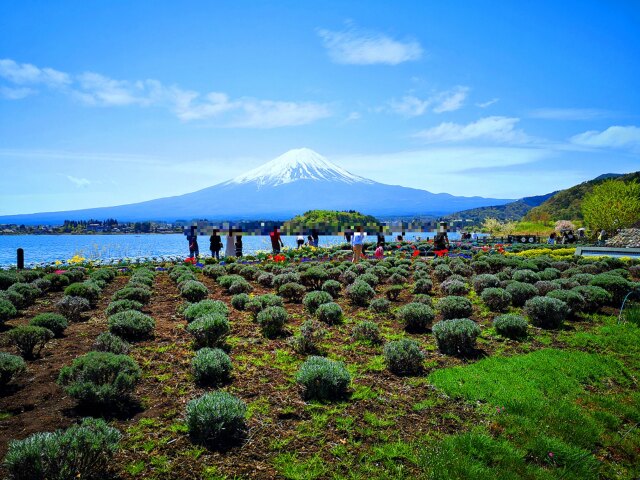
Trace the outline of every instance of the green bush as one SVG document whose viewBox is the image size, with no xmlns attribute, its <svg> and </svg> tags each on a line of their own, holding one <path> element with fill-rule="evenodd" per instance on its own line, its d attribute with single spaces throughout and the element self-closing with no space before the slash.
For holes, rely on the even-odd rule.
<svg viewBox="0 0 640 480">
<path fill-rule="evenodd" d="M 594 286 L 577 286 L 571 290 L 579 294 L 583 297 L 584 303 L 582 309 L 583 312 L 588 313 L 595 313 L 600 310 L 600 308 L 610 303 L 612 298 L 611 294 L 602 288 Z"/>
<path fill-rule="evenodd" d="M 275 276 L 273 274 L 266 272 L 264 272 L 257 276 L 257 282 L 261 285 L 265 287 L 273 287 L 273 280 Z"/>
<path fill-rule="evenodd" d="M 388 313 L 390 309 L 390 301 L 385 298 L 376 298 L 371 301 L 369 305 L 369 309 L 378 314 Z"/>
<path fill-rule="evenodd" d="M 276 275 L 273 279 L 273 286 L 277 289 L 284 285 L 289 283 L 300 284 L 301 279 L 299 274 L 294 272 L 287 272 L 289 273 L 284 273 Z"/>
<path fill-rule="evenodd" d="M 222 350 L 218 348 L 203 348 L 197 351 L 192 361 L 192 369 L 196 382 L 207 385 L 221 385 L 229 380 L 232 368 L 231 358 Z"/>
<path fill-rule="evenodd" d="M 610 305 L 619 307 L 623 300 L 632 288 L 632 284 L 624 278 L 618 275 L 607 273 L 603 273 L 594 276 L 589 285 L 602 288 L 611 294 L 612 298 L 611 299 Z"/>
<path fill-rule="evenodd" d="M 323 322 L 332 325 L 337 324 L 341 322 L 343 317 L 343 312 L 341 307 L 337 303 L 333 302 L 321 304 L 316 310 L 315 313 L 318 319 Z"/>
<path fill-rule="evenodd" d="M 444 264 L 440 264 L 435 266 L 434 271 L 433 270 L 434 275 L 439 282 L 442 282 L 451 275 L 453 274 L 453 272 L 448 265 Z"/>
<path fill-rule="evenodd" d="M 391 285 L 384 291 L 385 295 L 389 301 L 396 301 L 401 293 L 404 291 L 404 287 L 401 285 Z"/>
<path fill-rule="evenodd" d="M 351 376 L 342 362 L 334 361 L 323 357 L 315 356 L 310 356 L 301 366 L 296 375 L 296 382 L 303 387 L 304 391 L 303 393 L 304 397 L 309 399 L 326 400 L 340 399 L 345 397 L 351 381 Z"/>
<path fill-rule="evenodd" d="M 198 281 L 194 280 L 189 280 L 183 284 L 180 288 L 180 292 L 183 297 L 190 302 L 197 302 L 202 300 L 206 298 L 209 292 L 206 286 L 202 283 Z"/>
<path fill-rule="evenodd" d="M 202 316 L 213 313 L 218 313 L 226 317 L 229 313 L 228 308 L 224 302 L 217 300 L 203 300 L 188 306 L 184 311 L 184 316 L 187 321 L 191 322 Z"/>
<path fill-rule="evenodd" d="M 64 294 L 68 296 L 72 296 L 81 297 L 87 299 L 91 307 L 96 307 L 99 298 L 100 290 L 94 284 L 86 282 L 81 283 L 73 283 L 64 289 Z"/>
<path fill-rule="evenodd" d="M 119 355 L 127 354 L 129 350 L 130 345 L 120 337 L 109 332 L 104 332 L 99 334 L 94 343 L 93 348 L 96 351 L 107 352 Z"/>
<path fill-rule="evenodd" d="M 312 314 L 317 310 L 320 305 L 332 302 L 334 300 L 329 293 L 322 291 L 314 291 L 305 295 L 303 299 L 303 303 L 307 310 Z"/>
<path fill-rule="evenodd" d="M 14 328 L 7 333 L 10 341 L 19 351 L 23 358 L 31 359 L 39 355 L 42 349 L 48 341 L 52 339 L 55 334 L 46 328 L 36 326 L 26 325 Z"/>
<path fill-rule="evenodd" d="M 48 329 L 53 332 L 54 336 L 59 337 L 64 333 L 64 331 L 68 326 L 68 321 L 63 315 L 54 313 L 43 313 L 35 316 L 29 323 L 31 325 L 41 327 Z"/>
<path fill-rule="evenodd" d="M 325 269 L 320 267 L 312 266 L 305 271 L 300 274 L 300 280 L 303 285 L 312 290 L 320 290 L 323 283 L 329 278 L 327 273 Z"/>
<path fill-rule="evenodd" d="M 205 347 L 217 347 L 223 345 L 226 337 L 230 331 L 230 325 L 226 316 L 220 313 L 215 312 L 202 315 L 198 317 L 187 326 L 187 331 L 192 335 L 194 342 L 194 348 L 197 349 Z"/>
<path fill-rule="evenodd" d="M 9 288 L 13 284 L 18 282 L 18 279 L 15 273 L 11 272 L 6 272 L 0 271 L 0 290 L 5 290 Z"/>
<path fill-rule="evenodd" d="M 285 308 L 278 306 L 271 306 L 273 307 L 268 307 L 260 311 L 257 316 L 257 321 L 261 328 L 264 335 L 268 338 L 272 338 L 278 335 L 282 332 L 284 326 L 288 321 L 288 314 Z"/>
<path fill-rule="evenodd" d="M 136 310 L 128 310 L 113 315 L 108 318 L 108 326 L 110 332 L 127 340 L 138 340 L 146 338 L 151 335 L 155 327 L 155 321 L 151 317 Z"/>
<path fill-rule="evenodd" d="M 473 277 L 471 281 L 474 289 L 480 295 L 485 288 L 500 287 L 500 282 L 499 278 L 495 275 L 489 274 L 481 274 Z"/>
<path fill-rule="evenodd" d="M 469 288 L 465 282 L 458 280 L 448 280 L 442 283 L 441 288 L 447 295 L 462 296 L 469 294 Z"/>
<path fill-rule="evenodd" d="M 253 291 L 253 287 L 251 286 L 249 282 L 244 279 L 233 282 L 228 289 L 228 293 L 233 295 L 243 293 L 248 293 Z"/>
<path fill-rule="evenodd" d="M 101 269 L 93 271 L 89 276 L 92 280 L 97 281 L 102 281 L 106 283 L 109 283 L 114 280 L 116 276 L 115 272 L 111 269 L 107 268 L 101 268 Z"/>
<path fill-rule="evenodd" d="M 370 301 L 375 297 L 375 291 L 368 283 L 357 280 L 346 288 L 346 293 L 348 298 L 352 304 L 356 306 L 367 307 Z"/>
<path fill-rule="evenodd" d="M 37 287 L 32 284 L 24 283 L 15 283 L 7 289 L 7 292 L 14 292 L 22 296 L 23 300 L 23 304 L 20 306 L 15 305 L 20 308 L 34 303 L 36 299 L 40 296 L 41 292 Z"/>
<path fill-rule="evenodd" d="M 371 321 L 361 321 L 354 327 L 352 336 L 354 340 L 359 341 L 377 344 L 381 343 L 381 338 L 380 331 L 378 326 L 375 322 Z"/>
<path fill-rule="evenodd" d="M 247 409 L 246 404 L 235 396 L 223 391 L 215 391 L 207 393 L 189 402 L 186 409 L 186 421 L 189 433 L 193 440 L 198 443 L 211 447 L 227 444 L 237 440 L 244 434 Z"/>
<path fill-rule="evenodd" d="M 17 310 L 13 304 L 9 300 L 0 299 L 0 325 L 7 320 L 11 319 L 17 316 Z"/>
<path fill-rule="evenodd" d="M 495 288 L 491 287 L 483 290 L 481 296 L 482 299 L 486 306 L 492 311 L 498 312 L 502 312 L 507 310 L 511 303 L 511 296 L 505 289 L 499 288 Z"/>
<path fill-rule="evenodd" d="M 32 285 L 39 289 L 42 292 L 46 292 L 50 290 L 51 286 L 51 282 L 45 278 L 38 278 L 38 279 L 32 282 Z"/>
<path fill-rule="evenodd" d="M 23 359 L 15 355 L 3 352 L 0 352 L 0 387 L 4 387 L 6 385 L 14 378 L 26 370 L 26 365 Z"/>
<path fill-rule="evenodd" d="M 476 340 L 480 333 L 480 329 L 476 323 L 469 319 L 465 318 L 458 318 L 441 321 L 435 324 L 432 329 L 434 335 L 440 352 L 451 355 L 466 354 L 473 352 L 476 344 Z"/>
<path fill-rule="evenodd" d="M 575 291 L 571 290 L 555 290 L 550 292 L 545 296 L 555 298 L 562 301 L 567 304 L 569 310 L 569 314 L 574 314 L 583 311 L 585 304 L 585 300 L 583 296 L 579 293 Z"/>
<path fill-rule="evenodd" d="M 22 295 L 15 291 L 6 290 L 4 291 L 0 291 L 0 300 L 4 300 L 10 302 L 17 309 L 28 307 L 28 303 Z"/>
<path fill-rule="evenodd" d="M 567 304 L 562 301 L 555 298 L 545 297 L 534 297 L 525 303 L 524 311 L 529 317 L 532 324 L 538 327 L 549 329 L 556 329 L 561 327 L 565 319 L 568 315 L 569 311 Z"/>
<path fill-rule="evenodd" d="M 431 307 L 422 303 L 415 303 L 409 303 L 405 305 L 398 310 L 398 315 L 404 324 L 406 330 L 412 332 L 422 332 L 430 327 L 435 317 L 435 314 Z"/>
<path fill-rule="evenodd" d="M 225 270 L 224 266 L 218 265 L 208 265 L 203 268 L 203 274 L 208 277 L 211 278 L 216 279 L 226 274 L 226 270 Z"/>
<path fill-rule="evenodd" d="M 493 322 L 493 325 L 497 333 L 502 336 L 513 339 L 520 339 L 526 337 L 528 324 L 527 320 L 523 316 L 515 314 L 507 314 L 496 317 Z"/>
<path fill-rule="evenodd" d="M 307 320 L 300 326 L 300 333 L 290 339 L 290 343 L 295 351 L 301 354 L 313 354 L 318 352 L 320 343 L 326 335 L 326 331 L 321 323 L 314 320 Z"/>
<path fill-rule="evenodd" d="M 240 310 L 241 311 L 245 309 L 245 305 L 250 299 L 249 295 L 245 293 L 241 293 L 233 296 L 231 300 L 231 304 L 236 310 Z"/>
<path fill-rule="evenodd" d="M 473 311 L 472 305 L 469 299 L 459 296 L 448 296 L 438 300 L 436 307 L 445 319 L 465 318 L 471 315 Z"/>
<path fill-rule="evenodd" d="M 152 294 L 148 288 L 139 286 L 135 287 L 128 286 L 115 292 L 112 298 L 115 301 L 122 300 L 126 300 L 135 301 L 140 303 L 145 304 L 149 302 Z"/>
<path fill-rule="evenodd" d="M 544 296 L 548 293 L 552 291 L 561 289 L 561 286 L 555 281 L 541 281 L 543 280 L 533 283 L 538 292 L 538 296 Z"/>
<path fill-rule="evenodd" d="M 422 369 L 425 356 L 418 342 L 412 339 L 399 339 L 401 340 L 387 342 L 384 346 L 383 352 L 387 368 L 393 373 L 397 375 L 412 375 L 420 373 Z"/>
<path fill-rule="evenodd" d="M 536 282 L 541 280 L 540 275 L 533 271 L 529 269 L 524 269 L 520 270 L 516 270 L 512 275 L 512 279 L 519 282 L 530 283 L 532 284 Z"/>
<path fill-rule="evenodd" d="M 405 284 L 408 280 L 407 276 L 402 275 L 398 273 L 394 273 L 387 279 L 387 283 L 399 286 Z"/>
<path fill-rule="evenodd" d="M 415 283 L 413 289 L 413 294 L 427 294 L 431 292 L 433 287 L 433 283 L 429 279 L 423 278 L 425 279 L 418 279 Z"/>
<path fill-rule="evenodd" d="M 83 268 L 73 268 L 68 270 L 63 274 L 65 275 L 69 278 L 72 283 L 76 282 L 80 282 L 84 277 L 85 276 L 85 272 Z"/>
<path fill-rule="evenodd" d="M 82 297 L 69 296 L 65 295 L 56 305 L 59 312 L 71 321 L 80 321 L 82 318 L 82 313 L 91 309 L 89 301 Z"/>
<path fill-rule="evenodd" d="M 330 294 L 334 298 L 338 297 L 341 291 L 342 286 L 340 282 L 331 279 L 325 281 L 322 285 L 321 290 L 326 292 Z"/>
<path fill-rule="evenodd" d="M 72 426 L 65 431 L 61 430 L 51 433 L 36 433 L 23 440 L 14 440 L 10 441 L 4 464 L 11 480 L 67 480 L 72 478 L 91 479 L 97 480 L 109 477 L 109 469 L 114 455 L 118 450 L 121 433 L 101 419 L 85 418 L 81 424 Z"/>
<path fill-rule="evenodd" d="M 536 287 L 531 284 L 527 283 L 515 281 L 506 286 L 506 290 L 511 296 L 511 301 L 513 306 L 518 307 L 522 307 L 526 301 L 538 295 L 538 291 Z"/>
<path fill-rule="evenodd" d="M 297 303 L 301 302 L 306 293 L 306 290 L 304 286 L 297 283 L 290 282 L 282 285 L 278 288 L 278 294 L 291 302 Z"/>
<path fill-rule="evenodd" d="M 58 379 L 58 384 L 64 388 L 66 393 L 76 399 L 81 406 L 103 408 L 111 406 L 120 406 L 129 399 L 141 377 L 141 371 L 137 363 L 130 357 L 126 355 L 118 355 L 106 352 L 91 351 L 73 360 L 72 364 L 61 369 Z"/>
<path fill-rule="evenodd" d="M 122 300 L 116 300 L 111 302 L 107 307 L 105 311 L 106 315 L 109 316 L 128 310 L 136 310 L 141 311 L 143 307 L 143 303 L 135 300 L 124 299 Z"/>
<path fill-rule="evenodd" d="M 368 272 L 358 276 L 357 281 L 365 282 L 365 283 L 369 284 L 373 288 L 380 283 L 380 281 L 377 276 L 372 273 Z"/>
</svg>

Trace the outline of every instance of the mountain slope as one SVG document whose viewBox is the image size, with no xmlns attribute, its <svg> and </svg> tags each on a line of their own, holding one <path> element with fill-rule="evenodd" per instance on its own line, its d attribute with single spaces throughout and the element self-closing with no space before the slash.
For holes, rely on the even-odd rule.
<svg viewBox="0 0 640 480">
<path fill-rule="evenodd" d="M 525 217 L 525 220 L 543 220 L 582 219 L 581 205 L 583 197 L 592 191 L 595 186 L 609 179 L 614 178 L 627 182 L 635 180 L 640 182 L 640 171 L 627 174 L 606 174 L 558 192 L 540 205 L 530 210 Z"/>
<path fill-rule="evenodd" d="M 85 209 L 65 212 L 54 212 L 0 217 L 0 223 L 37 224 L 50 224 L 61 223 L 64 219 L 115 218 L 121 221 L 157 220 L 174 221 L 178 219 L 243 220 L 265 219 L 282 220 L 308 210 L 359 210 L 375 215 L 407 215 L 424 214 L 441 215 L 455 211 L 482 206 L 504 204 L 510 200 L 475 197 L 458 197 L 444 193 L 436 194 L 423 190 L 379 183 L 350 173 L 307 148 L 290 151 L 260 167 L 226 182 L 188 194 L 121 206 Z"/>
<path fill-rule="evenodd" d="M 525 197 L 516 201 L 500 205 L 489 206 L 460 211 L 447 216 L 450 219 L 472 220 L 474 224 L 480 224 L 487 218 L 495 218 L 501 221 L 516 221 L 520 220 L 533 208 L 541 204 L 552 196 L 558 192 L 553 192 L 544 195 Z"/>
</svg>

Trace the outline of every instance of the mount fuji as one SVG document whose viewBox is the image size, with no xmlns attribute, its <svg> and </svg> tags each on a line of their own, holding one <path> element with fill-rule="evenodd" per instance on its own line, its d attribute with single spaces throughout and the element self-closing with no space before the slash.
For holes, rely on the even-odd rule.
<svg viewBox="0 0 640 480">
<path fill-rule="evenodd" d="M 59 212 L 0 216 L 0 224 L 57 224 L 67 220 L 116 218 L 120 221 L 162 220 L 167 221 L 199 219 L 220 220 L 283 220 L 312 209 L 342 210 L 356 210 L 376 216 L 441 215 L 472 208 L 505 204 L 513 200 L 476 197 L 461 197 L 443 193 L 436 194 L 423 190 L 379 183 L 353 174 L 334 164 L 321 155 L 307 148 L 291 150 L 259 167 L 227 181 L 192 193 L 126 205 Z"/>
</svg>

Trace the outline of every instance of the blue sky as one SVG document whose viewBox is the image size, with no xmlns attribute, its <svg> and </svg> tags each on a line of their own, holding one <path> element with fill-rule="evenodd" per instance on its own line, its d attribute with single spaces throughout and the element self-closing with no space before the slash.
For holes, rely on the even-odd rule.
<svg viewBox="0 0 640 480">
<path fill-rule="evenodd" d="M 0 14 L 0 215 L 114 205 L 185 193 L 222 182 L 294 148 L 310 147 L 353 173 L 382 182 L 453 194 L 510 198 L 547 193 L 606 173 L 640 171 L 640 3 L 633 1 L 485 1 L 303 2 L 297 1 L 141 2 L 1 2 Z"/>
</svg>

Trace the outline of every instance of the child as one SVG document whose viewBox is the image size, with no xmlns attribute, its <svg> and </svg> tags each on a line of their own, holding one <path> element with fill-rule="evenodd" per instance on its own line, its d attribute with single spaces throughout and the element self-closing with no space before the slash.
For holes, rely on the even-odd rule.
<svg viewBox="0 0 640 480">
<path fill-rule="evenodd" d="M 383 258 L 384 257 L 384 253 L 383 246 L 382 242 L 378 242 L 377 247 L 374 254 L 375 258 L 379 260 Z"/>
</svg>

